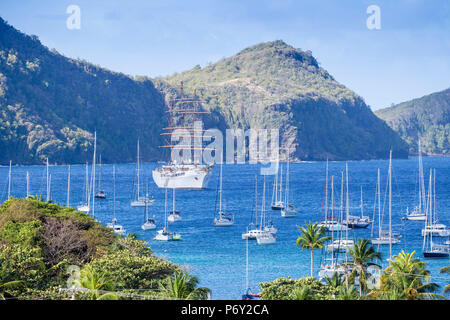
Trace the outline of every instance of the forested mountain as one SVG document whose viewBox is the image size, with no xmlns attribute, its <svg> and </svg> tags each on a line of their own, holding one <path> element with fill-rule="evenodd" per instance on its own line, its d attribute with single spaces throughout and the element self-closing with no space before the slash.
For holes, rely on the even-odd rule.
<svg viewBox="0 0 450 320">
<path fill-rule="evenodd" d="M 283 147 L 290 144 L 293 148 L 293 157 L 297 159 L 313 160 L 330 158 L 334 160 L 384 158 L 388 157 L 391 146 L 395 157 L 407 157 L 407 145 L 382 121 L 376 117 L 360 97 L 335 80 L 325 69 L 321 68 L 310 52 L 294 48 L 281 41 L 274 41 L 256 45 L 246 49 L 231 57 L 226 58 L 203 68 L 197 66 L 186 72 L 155 80 L 156 86 L 169 94 L 173 94 L 173 88 L 183 81 L 185 92 L 193 94 L 194 89 L 199 97 L 206 102 L 203 106 L 229 127 L 251 128 L 279 128 Z"/>
<path fill-rule="evenodd" d="M 25 35 L 7 24 L 0 17 L 0 151 L 0 163 L 6 164 L 10 159 L 16 163 L 41 163 L 48 156 L 51 162 L 70 163 L 84 162 L 92 157 L 93 134 L 97 130 L 98 150 L 105 162 L 116 161 L 127 162 L 136 160 L 136 138 L 140 137 L 143 158 L 147 160 L 155 160 L 159 158 L 160 132 L 163 124 L 161 120 L 164 116 L 164 100 L 162 95 L 149 80 L 135 79 L 120 73 L 113 72 L 81 60 L 70 59 L 42 45 L 37 37 Z"/>
<path fill-rule="evenodd" d="M 376 111 L 376 115 L 387 122 L 408 144 L 411 152 L 417 153 L 418 141 L 420 136 L 422 146 L 425 153 L 431 154 L 450 155 L 450 87 L 449 89 L 405 102 L 399 104 L 394 106 Z"/>
<path fill-rule="evenodd" d="M 15 163 L 42 163 L 47 156 L 52 163 L 78 163 L 91 160 L 94 129 L 98 138 L 98 153 L 102 155 L 103 162 L 129 162 L 135 160 L 137 138 L 141 140 L 142 160 L 149 161 L 168 159 L 158 146 L 164 143 L 160 134 L 168 122 L 164 99 L 179 94 L 178 87 L 183 80 L 187 96 L 195 91 L 205 102 L 202 107 L 213 112 L 205 120 L 205 127 L 232 128 L 280 128 L 282 146 L 292 142 L 294 158 L 303 160 L 320 159 L 358 159 L 387 158 L 391 146 L 396 157 L 407 157 L 407 146 L 394 131 L 373 114 L 363 99 L 339 83 L 325 70 L 321 68 L 311 52 L 293 48 L 281 41 L 263 43 L 246 49 L 233 56 L 203 68 L 199 66 L 171 77 L 152 79 L 145 77 L 134 77 L 110 71 L 82 60 L 68 58 L 42 45 L 36 36 L 28 36 L 15 29 L 0 18 L 0 149 L 0 164 L 6 164 L 10 159 Z"/>
</svg>

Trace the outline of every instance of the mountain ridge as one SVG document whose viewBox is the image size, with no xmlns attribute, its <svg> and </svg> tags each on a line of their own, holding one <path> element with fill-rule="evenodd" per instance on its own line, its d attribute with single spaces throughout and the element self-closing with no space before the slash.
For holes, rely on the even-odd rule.
<svg viewBox="0 0 450 320">
<path fill-rule="evenodd" d="M 408 145 L 411 153 L 418 153 L 418 140 L 421 139 L 422 149 L 424 153 L 431 155 L 450 155 L 450 88 L 436 92 L 376 111 L 375 114 L 386 122 L 391 128 L 397 132 Z"/>
<path fill-rule="evenodd" d="M 205 102 L 202 106 L 212 114 L 205 118 L 205 128 L 217 127 L 222 130 L 229 128 L 280 128 L 281 147 L 291 143 L 294 148 L 293 159 L 310 160 L 335 160 L 387 158 L 389 147 L 394 146 L 394 157 L 407 157 L 407 149 L 397 134 L 374 115 L 361 97 L 338 82 L 319 64 L 310 51 L 296 49 L 280 40 L 258 44 L 242 50 L 235 55 L 202 68 L 198 66 L 174 76 L 153 79 L 145 76 L 133 77 L 109 70 L 82 60 L 68 58 L 42 45 L 37 37 L 24 34 L 0 19 L 0 147 L 4 151 L 0 156 L 0 163 L 6 164 L 11 160 L 15 163 L 32 164 L 41 163 L 49 156 L 51 163 L 81 163 L 92 160 L 93 131 L 97 131 L 98 154 L 102 154 L 102 162 L 135 162 L 137 141 L 140 137 L 143 162 L 168 159 L 168 152 L 157 147 L 164 144 L 161 133 L 168 123 L 166 105 L 169 96 L 177 96 L 179 81 L 184 81 L 187 95 L 192 95 L 196 91 Z"/>
</svg>

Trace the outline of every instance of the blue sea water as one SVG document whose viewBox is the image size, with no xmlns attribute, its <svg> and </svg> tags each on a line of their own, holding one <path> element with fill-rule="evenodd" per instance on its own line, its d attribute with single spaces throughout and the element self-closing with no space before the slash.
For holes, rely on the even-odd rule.
<svg viewBox="0 0 450 320">
<path fill-rule="evenodd" d="M 169 259 L 185 267 L 199 278 L 200 285 L 212 289 L 212 299 L 239 299 L 245 290 L 246 242 L 240 239 L 250 221 L 254 204 L 254 187 L 255 175 L 259 173 L 260 165 L 242 164 L 223 165 L 223 195 L 225 210 L 235 214 L 235 223 L 232 227 L 217 228 L 212 225 L 219 171 L 216 165 L 207 190 L 177 190 L 176 195 L 176 208 L 182 212 L 183 220 L 170 225 L 170 230 L 181 233 L 183 240 L 176 242 L 159 242 L 152 240 L 156 231 L 143 231 L 140 227 L 143 221 L 144 208 L 130 207 L 135 179 L 135 164 L 116 164 L 116 212 L 118 223 L 148 242 L 152 249 L 158 256 Z M 249 284 L 255 292 L 260 282 L 270 281 L 276 278 L 289 276 L 294 278 L 310 275 L 310 252 L 296 248 L 297 226 L 320 220 L 325 178 L 325 162 L 308 162 L 304 163 L 291 163 L 290 180 L 290 200 L 300 209 L 296 218 L 280 218 L 280 212 L 270 210 L 273 176 L 266 177 L 266 208 L 278 230 L 276 245 L 258 246 L 256 241 L 249 241 Z M 393 185 L 392 218 L 393 230 L 400 232 L 403 236 L 400 244 L 393 246 L 393 255 L 403 250 L 410 252 L 415 250 L 418 257 L 423 259 L 421 230 L 423 222 L 401 221 L 406 209 L 411 208 L 418 203 L 418 160 L 414 157 L 407 160 L 393 160 Z M 360 188 L 363 187 L 364 213 L 372 217 L 378 168 L 381 169 L 382 199 L 385 192 L 389 162 L 385 160 L 367 161 L 349 161 L 349 193 L 351 214 L 360 215 Z M 450 225 L 450 158 L 436 157 L 424 157 L 425 182 L 427 191 L 429 168 L 436 168 L 436 191 L 437 211 L 440 222 Z M 46 194 L 45 177 L 45 166 L 12 166 L 12 197 L 24 197 L 26 193 L 26 171 L 30 172 L 31 194 Z M 102 188 L 109 195 L 106 200 L 95 199 L 95 218 L 105 224 L 112 220 L 112 165 L 107 164 L 102 166 Z M 162 226 L 164 214 L 164 190 L 157 188 L 151 177 L 151 171 L 160 164 L 142 164 L 144 185 L 148 177 L 150 194 L 156 201 L 149 209 L 149 214 L 154 215 L 158 223 L 158 230 Z M 67 196 L 67 166 L 50 166 L 52 201 L 65 205 Z M 82 201 L 85 175 L 85 165 L 72 165 L 71 170 L 71 182 L 70 205 L 75 207 Z M 443 287 L 450 282 L 450 276 L 438 272 L 441 267 L 450 265 L 449 259 L 427 260 L 427 266 L 431 273 L 431 280 L 441 286 L 437 293 L 442 293 Z M 341 170 L 345 170 L 345 162 L 329 162 L 329 176 L 335 176 L 335 203 L 339 203 Z M 8 185 L 8 167 L 2 166 L 0 170 L 0 194 L 2 201 L 6 200 Z M 351 238 L 370 237 L 371 226 L 366 229 L 349 232 Z M 316 275 L 321 261 L 321 250 L 316 250 L 314 258 Z M 382 246 L 384 268 L 388 257 L 388 246 Z M 259 176 L 259 195 L 261 195 L 263 177 Z M 386 210 L 384 223 L 388 223 Z M 171 192 L 168 200 L 171 204 Z M 261 196 L 258 202 L 261 207 Z"/>
</svg>

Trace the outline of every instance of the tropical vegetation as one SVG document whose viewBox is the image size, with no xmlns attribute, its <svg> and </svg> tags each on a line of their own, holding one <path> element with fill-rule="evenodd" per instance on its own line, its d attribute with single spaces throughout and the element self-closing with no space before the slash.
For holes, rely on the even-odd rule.
<svg viewBox="0 0 450 320">
<path fill-rule="evenodd" d="M 124 238 L 115 235 L 111 229 L 103 226 L 88 215 L 71 208 L 43 201 L 36 197 L 25 199 L 11 199 L 4 202 L 0 208 L 0 299 L 127 299 L 207 299 L 209 290 L 198 286 L 197 279 L 172 262 L 156 257 L 145 241 L 139 240 L 132 236 Z"/>
</svg>

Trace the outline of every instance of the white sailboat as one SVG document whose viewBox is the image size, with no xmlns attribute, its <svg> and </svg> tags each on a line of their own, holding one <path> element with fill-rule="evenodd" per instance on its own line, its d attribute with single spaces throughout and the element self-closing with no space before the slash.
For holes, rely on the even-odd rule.
<svg viewBox="0 0 450 320">
<path fill-rule="evenodd" d="M 438 244 L 433 241 L 434 232 L 425 232 L 424 235 L 423 246 L 422 250 L 425 258 L 448 258 L 450 254 L 450 248 L 448 244 Z M 428 222 L 433 220 L 433 216 L 435 213 L 436 208 L 435 201 L 435 178 L 434 179 L 433 188 L 432 185 L 432 179 L 433 173 L 431 169 L 430 170 L 429 186 L 427 206 L 426 212 L 425 227 L 431 224 Z M 433 176 L 435 177 L 435 171 Z"/>
<path fill-rule="evenodd" d="M 363 194 L 362 186 L 361 187 L 361 201 L 360 199 L 361 216 L 357 216 L 349 215 L 347 220 L 344 222 L 346 226 L 352 229 L 357 229 L 366 228 L 373 222 L 368 216 L 364 216 Z"/>
<path fill-rule="evenodd" d="M 88 170 L 88 164 L 86 161 L 85 174 L 85 179 L 84 192 L 83 190 L 84 196 L 84 202 L 77 206 L 77 210 L 82 212 L 89 213 L 90 209 L 90 193 L 89 189 L 90 189 L 89 185 Z"/>
<path fill-rule="evenodd" d="M 170 241 L 181 240 L 181 235 L 178 233 L 174 233 L 169 230 L 168 217 L 168 192 L 166 187 L 165 192 L 165 225 L 163 229 L 158 230 L 154 238 L 154 240 L 161 241 Z"/>
<path fill-rule="evenodd" d="M 332 242 L 326 246 L 326 251 L 344 252 L 348 252 L 354 245 L 354 240 L 348 238 L 348 228 L 345 230 L 340 230 L 340 237 Z M 341 221 L 343 220 L 344 208 L 344 177 L 342 171 L 341 176 L 341 203 L 340 210 L 341 218 L 340 216 Z M 346 196 L 346 216 L 348 216 L 349 210 L 348 186 L 348 166 L 346 165 L 347 178 L 346 183 L 347 187 Z M 345 240 L 342 236 L 343 231 L 345 231 Z"/>
<path fill-rule="evenodd" d="M 258 245 L 263 245 L 274 244 L 276 241 L 276 236 L 268 230 L 264 230 L 263 228 L 265 227 L 266 223 L 265 201 L 265 177 L 264 175 L 263 190 L 262 200 L 261 213 L 261 220 L 260 224 L 262 232 L 256 235 L 256 238 Z"/>
<path fill-rule="evenodd" d="M 325 204 L 324 208 L 325 212 L 324 217 L 325 215 L 325 219 L 318 224 L 318 226 L 324 228 L 325 230 L 333 232 L 334 231 L 343 231 L 348 230 L 348 227 L 337 220 L 333 213 L 334 212 L 334 208 L 332 206 L 332 212 L 331 217 L 328 217 L 328 160 L 327 158 L 326 167 L 325 187 L 324 198 Z"/>
<path fill-rule="evenodd" d="M 167 218 L 169 222 L 176 222 L 182 220 L 181 212 L 175 209 L 175 188 L 173 188 L 172 208 L 172 211 L 169 212 L 168 218 Z"/>
<path fill-rule="evenodd" d="M 136 192 L 134 196 L 134 198 L 131 202 L 131 206 L 136 207 L 143 207 L 147 205 L 151 205 L 154 203 L 154 199 L 150 199 L 146 197 L 140 195 L 140 151 L 139 140 L 138 138 L 137 145 L 137 164 L 136 171 L 137 179 Z"/>
<path fill-rule="evenodd" d="M 219 227 L 229 226 L 233 225 L 234 221 L 234 215 L 231 213 L 223 212 L 222 209 L 222 195 L 223 191 L 222 184 L 222 162 L 220 166 L 219 191 L 219 206 L 218 217 L 214 217 L 213 224 L 214 226 Z"/>
<path fill-rule="evenodd" d="M 325 250 L 325 258 L 322 263 L 318 274 L 319 280 L 323 280 L 323 279 L 332 277 L 336 273 L 343 276 L 346 272 L 346 268 L 338 263 L 337 255 L 340 251 L 335 249 L 333 245 L 330 247 L 331 254 L 331 258 L 327 258 L 326 253 L 327 255 L 327 250 Z M 334 175 L 331 178 L 331 214 L 334 218 Z M 334 232 L 338 231 L 338 239 L 343 229 L 340 230 L 331 230 L 331 243 L 333 244 L 335 239 Z M 328 165 L 328 160 L 327 163 Z"/>
<path fill-rule="evenodd" d="M 256 240 L 257 236 L 263 233 L 263 227 L 259 226 L 258 225 L 258 184 L 257 177 L 255 174 L 255 204 L 254 208 L 255 216 L 255 223 L 251 222 L 247 228 L 247 231 L 243 233 L 242 234 L 241 236 L 242 240 Z"/>
<path fill-rule="evenodd" d="M 297 216 L 298 212 L 298 210 L 295 206 L 295 205 L 289 202 L 289 170 L 290 172 L 289 149 L 287 153 L 288 157 L 287 161 L 286 178 L 286 185 L 284 201 L 284 206 L 281 210 L 281 217 L 288 218 Z"/>
<path fill-rule="evenodd" d="M 382 230 L 382 222 L 383 218 L 380 212 L 380 198 L 378 198 L 379 204 L 379 228 L 378 237 L 371 239 L 371 244 L 382 245 L 389 245 L 389 250 L 390 252 L 389 257 L 393 256 L 392 255 L 392 245 L 400 243 L 400 238 L 392 232 L 392 149 L 390 152 L 389 166 L 388 175 L 389 200 L 389 230 Z M 380 190 L 379 181 L 380 181 L 378 177 L 378 190 Z"/>
<path fill-rule="evenodd" d="M 141 227 L 143 231 L 147 230 L 151 230 L 156 229 L 156 221 L 153 216 L 153 218 L 149 218 L 148 213 L 148 204 L 145 205 L 144 218 L 144 222 Z M 148 182 L 147 180 L 146 198 L 148 198 Z"/>
<path fill-rule="evenodd" d="M 426 219 L 425 206 L 426 206 L 425 199 L 425 189 L 424 182 L 423 167 L 422 156 L 421 143 L 419 138 L 418 144 L 418 148 L 419 176 L 418 182 L 419 188 L 419 205 L 415 206 L 412 212 L 409 212 L 409 208 L 407 208 L 406 215 L 404 219 L 412 221 L 423 221 Z"/>
<path fill-rule="evenodd" d="M 117 225 L 116 211 L 116 207 L 115 202 L 116 199 L 115 194 L 116 196 L 115 187 L 115 165 L 113 165 L 113 217 L 112 222 L 107 224 L 107 227 L 112 229 L 116 234 L 123 235 L 127 232 L 126 231 L 122 225 L 118 224 Z"/>
<path fill-rule="evenodd" d="M 426 235 L 431 234 L 436 237 L 449 237 L 450 235 L 450 231 L 445 224 L 439 223 L 438 216 L 437 218 L 436 201 L 436 197 L 435 184 L 436 174 L 434 169 L 433 191 L 432 196 L 433 201 L 432 216 L 430 213 L 430 218 L 425 220 L 427 221 L 427 222 L 422 230 L 422 236 Z"/>
</svg>

